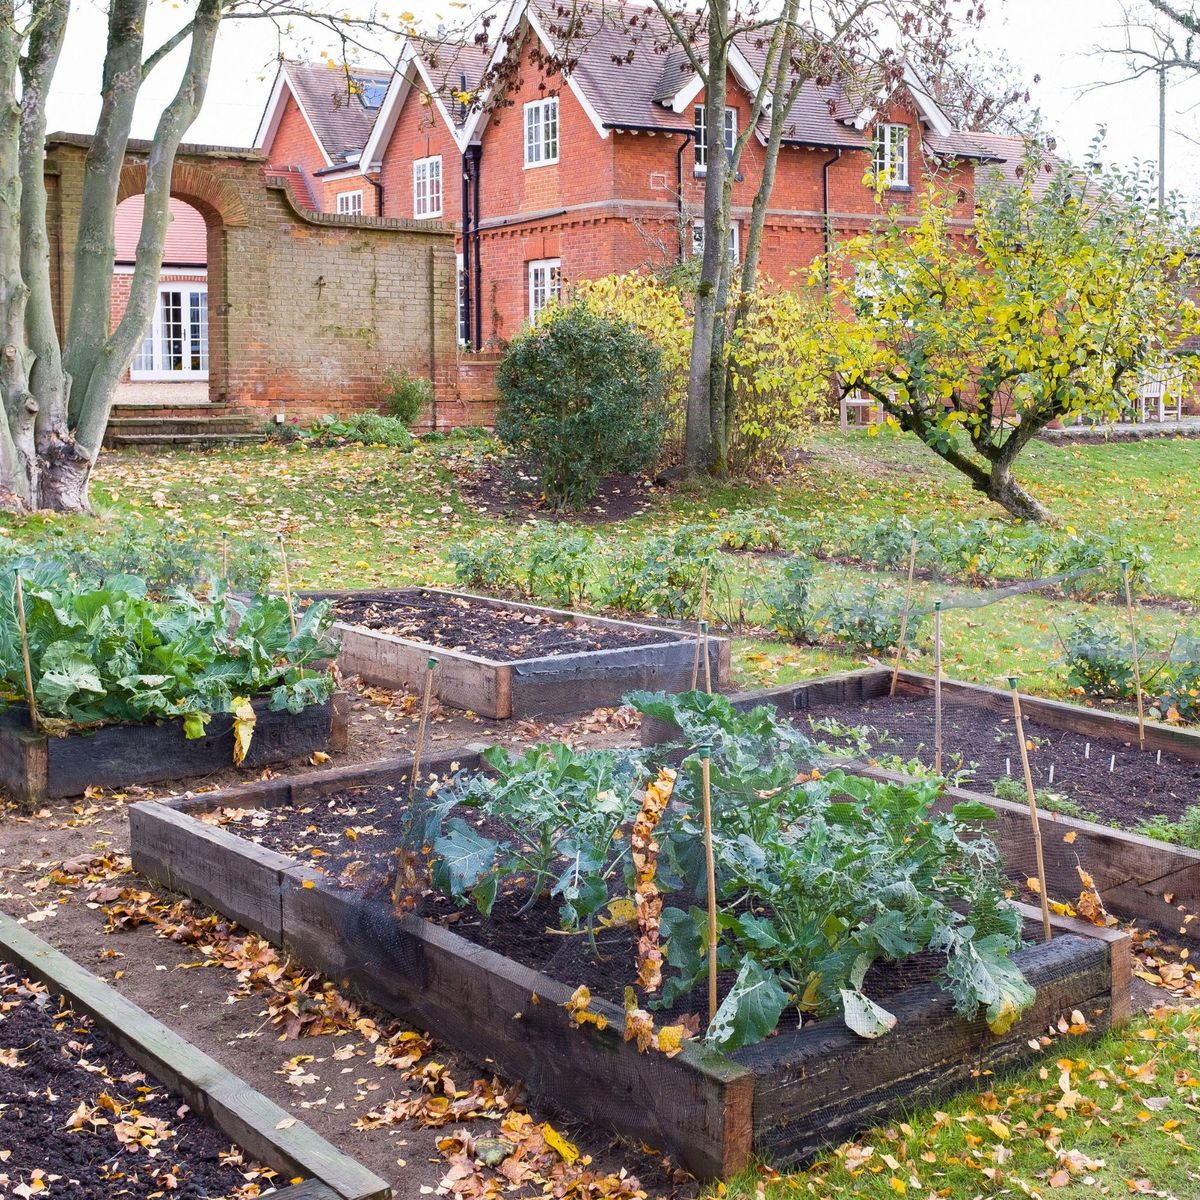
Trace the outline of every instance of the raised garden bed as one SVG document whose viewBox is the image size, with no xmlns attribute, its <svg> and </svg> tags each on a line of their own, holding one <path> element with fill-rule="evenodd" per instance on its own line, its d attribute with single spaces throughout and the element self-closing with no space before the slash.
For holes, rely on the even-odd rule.
<svg viewBox="0 0 1200 1200">
<path fill-rule="evenodd" d="M 1079 865 L 1089 872 L 1106 907 L 1115 914 L 1157 927 L 1163 935 L 1200 938 L 1200 923 L 1188 915 L 1200 913 L 1200 853 L 1101 822 L 1136 823 L 1156 813 L 1173 818 L 1200 797 L 1200 733 L 1152 722 L 1146 724 L 1146 750 L 1139 750 L 1136 718 L 1023 694 L 1022 706 L 1035 786 L 1060 793 L 1100 819 L 1094 821 L 1043 809 L 1040 816 L 1050 896 L 1067 902 L 1080 892 Z M 872 753 L 933 763 L 933 678 L 913 672 L 901 672 L 895 700 L 888 696 L 892 671 L 873 667 L 732 697 L 739 709 L 770 703 L 794 715 L 802 730 L 811 731 L 811 722 L 831 717 L 844 726 L 869 726 L 876 731 Z M 1037 874 L 1026 803 L 991 796 L 991 785 L 1008 775 L 1021 780 L 1020 757 L 1013 730 L 1011 693 L 991 687 L 943 680 L 944 769 L 974 766 L 975 775 L 965 786 L 946 789 L 945 805 L 971 796 L 994 808 L 999 819 L 990 831 L 1015 879 Z M 667 736 L 667 731 L 651 722 L 643 725 L 643 738 L 651 742 Z M 863 765 L 855 770 L 878 778 L 894 773 Z M 822 731 L 812 736 L 834 743 L 838 738 Z M 1056 764 L 1053 785 L 1049 781 L 1050 763 Z"/>
<path fill-rule="evenodd" d="M 1063 921 L 1053 941 L 1021 950 L 1014 961 L 1037 991 L 1035 1002 L 1004 1035 L 992 1035 L 982 1018 L 969 1022 L 954 1015 L 950 1000 L 936 985 L 901 977 L 887 1002 L 898 1026 L 880 1041 L 864 1041 L 835 1019 L 780 1030 L 775 1036 L 727 1055 L 688 1041 L 674 1058 L 623 1041 L 624 1013 L 618 1005 L 598 997 L 590 1008 L 608 1024 L 578 1027 L 565 1006 L 580 979 L 555 968 L 537 970 L 537 938 L 505 948 L 524 962 L 482 945 L 468 914 L 444 924 L 411 913 L 397 918 L 381 880 L 351 889 L 332 880 L 345 859 L 332 852 L 337 829 L 384 839 L 401 806 L 410 764 L 399 760 L 303 778 L 263 781 L 220 792 L 135 805 L 129 810 L 134 868 L 219 910 L 282 946 L 310 966 L 353 985 L 371 1001 L 459 1046 L 525 1085 L 533 1097 L 661 1148 L 702 1177 L 729 1175 L 760 1154 L 782 1165 L 810 1157 L 824 1145 L 905 1106 L 936 1098 L 969 1083 L 979 1069 L 1002 1069 L 1032 1056 L 1039 1036 L 1077 1008 L 1096 1032 L 1127 1016 L 1128 938 Z M 469 750 L 426 761 L 430 771 L 479 768 L 479 753 Z M 328 862 L 329 875 L 302 862 Z"/>
<path fill-rule="evenodd" d="M 695 650 L 695 635 L 675 630 L 446 590 L 409 588 L 377 591 L 350 591 L 314 594 L 313 598 L 332 598 L 342 646 L 338 661 L 344 675 L 357 675 L 367 682 L 395 689 L 421 687 L 429 656 L 438 658 L 433 688 L 441 702 L 494 719 L 538 717 L 619 704 L 624 693 L 637 688 L 678 692 L 690 688 Z M 710 672 L 714 688 L 721 689 L 728 681 L 730 649 L 726 639 L 709 639 Z"/>
<path fill-rule="evenodd" d="M 33 805 L 49 799 L 80 795 L 90 786 L 112 787 L 202 776 L 227 767 L 233 762 L 234 731 L 232 714 L 214 714 L 202 738 L 186 739 L 181 718 L 156 722 L 112 724 L 59 737 L 33 731 L 27 711 L 14 705 L 0 710 L 0 785 L 18 804 Z M 271 711 L 265 698 L 254 700 L 257 721 L 243 767 L 248 771 L 313 754 L 337 744 L 344 735 L 346 714 L 338 696 L 307 707 L 298 714 Z"/>
<path fill-rule="evenodd" d="M 53 1175 L 72 1180 L 72 1194 L 87 1200 L 177 1194 L 181 1196 L 234 1196 L 246 1187 L 245 1167 L 252 1159 L 276 1171 L 279 1200 L 388 1200 L 391 1187 L 105 984 L 2 913 L 0 918 L 0 988 L 6 1001 L 0 1036 L 9 1058 L 0 1079 L 0 1138 L 6 1148 L 5 1173 L 28 1186 L 32 1171 L 41 1170 L 49 1178 L 41 1184 L 54 1194 Z M 221 1161 L 233 1142 L 244 1157 Z M 33 979 L 46 986 L 41 995 L 25 981 Z"/>
</svg>

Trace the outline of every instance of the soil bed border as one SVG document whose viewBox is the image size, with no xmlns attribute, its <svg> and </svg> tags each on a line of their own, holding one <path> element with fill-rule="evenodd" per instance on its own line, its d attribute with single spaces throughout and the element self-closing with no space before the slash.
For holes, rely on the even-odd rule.
<svg viewBox="0 0 1200 1200">
<path fill-rule="evenodd" d="M 88 786 L 115 787 L 206 775 L 231 765 L 234 741 L 232 713 L 213 714 L 204 737 L 188 740 L 184 735 L 182 718 L 136 723 L 116 723 L 57 737 L 33 730 L 27 710 L 14 704 L 0 709 L 0 785 L 19 803 L 30 807 L 51 799 L 82 795 Z M 320 705 L 309 705 L 298 714 L 271 711 L 266 696 L 253 699 L 257 720 L 243 768 L 249 771 L 303 757 L 345 741 L 346 715 L 343 699 L 336 695 Z"/>
<path fill-rule="evenodd" d="M 1054 899 L 1071 901 L 1079 890 L 1077 863 L 1081 863 L 1094 878 L 1103 903 L 1114 914 L 1154 927 L 1167 938 L 1200 942 L 1200 921 L 1184 922 L 1187 914 L 1200 914 L 1200 852 L 1110 826 L 1050 812 L 1040 812 L 1048 887 Z M 789 713 L 820 715 L 822 706 L 871 701 L 888 695 L 892 668 L 878 667 L 842 672 L 773 688 L 737 693 L 729 698 L 739 710 L 767 704 Z M 1137 718 L 1021 693 L 1022 712 L 1028 721 L 1064 731 L 1137 743 Z M 997 821 L 988 828 L 1010 868 L 1035 877 L 1036 871 L 1027 806 L 967 788 L 949 787 L 938 804 L 946 808 L 966 798 L 984 802 L 997 813 Z M 1161 750 L 1191 761 L 1200 761 L 1200 733 L 1149 721 L 1145 725 L 1147 753 Z M 1000 689 L 943 678 L 943 697 L 950 702 L 974 704 L 1000 715 L 1012 715 L 1011 693 Z M 917 672 L 900 671 L 897 696 L 926 697 L 933 694 L 934 677 Z M 653 744 L 672 737 L 669 727 L 647 718 L 642 725 L 643 744 Z M 841 765 L 857 774 L 878 779 L 902 779 L 902 775 L 850 760 Z M 1063 836 L 1072 832 L 1077 836 L 1068 844 Z"/>
<path fill-rule="evenodd" d="M 53 992 L 65 996 L 72 1008 L 91 1017 L 112 1043 L 155 1078 L 180 1096 L 197 1115 L 259 1161 L 286 1176 L 304 1175 L 304 1183 L 279 1188 L 278 1200 L 389 1200 L 393 1191 L 387 1183 L 139 1007 L 123 995 L 5 914 L 0 912 L 0 957 L 24 974 L 45 984 Z"/>
<path fill-rule="evenodd" d="M 443 703 L 492 719 L 544 717 L 619 705 L 624 694 L 632 690 L 679 692 L 689 689 L 697 635 L 687 630 L 600 616 L 431 586 L 389 589 L 352 589 L 305 592 L 302 598 L 315 600 L 377 597 L 382 601 L 416 593 L 466 600 L 496 609 L 525 612 L 587 626 L 659 635 L 661 641 L 651 644 L 502 661 L 336 621 L 333 630 L 343 641 L 337 664 L 344 676 L 357 675 L 367 683 L 393 689 L 420 689 L 429 656 L 438 658 L 433 691 Z M 730 668 L 730 640 L 710 635 L 709 656 L 713 686 L 719 690 L 727 685 Z"/>
<path fill-rule="evenodd" d="M 1038 1055 L 1028 1044 L 1078 1008 L 1098 1033 L 1129 1018 L 1130 941 L 1127 935 L 1057 918 L 1054 940 L 1019 952 L 1016 961 L 1038 992 L 1034 1006 L 1003 1036 L 992 1036 L 982 1019 L 968 1022 L 954 1015 L 949 997 L 933 984 L 914 986 L 888 999 L 900 1022 L 891 1035 L 874 1043 L 859 1039 L 838 1020 L 819 1022 L 727 1056 L 689 1042 L 673 1059 L 623 1041 L 624 1015 L 616 1005 L 594 999 L 591 1010 L 608 1017 L 608 1028 L 576 1027 L 563 1006 L 573 987 L 472 943 L 453 931 L 411 915 L 398 919 L 387 902 L 339 888 L 324 875 L 288 856 L 196 819 L 204 811 L 307 803 L 351 787 L 393 782 L 408 772 L 409 759 L 393 759 L 324 773 L 251 783 L 230 789 L 136 804 L 129 809 L 133 868 L 230 916 L 379 1006 L 449 1042 L 509 1078 L 521 1078 L 530 1094 L 555 1109 L 662 1149 L 699 1177 L 728 1177 L 761 1155 L 782 1166 L 810 1159 L 823 1147 L 902 1108 L 941 1097 L 969 1083 L 982 1068 L 1001 1071 Z M 425 760 L 427 770 L 478 767 L 482 746 L 469 746 Z"/>
</svg>

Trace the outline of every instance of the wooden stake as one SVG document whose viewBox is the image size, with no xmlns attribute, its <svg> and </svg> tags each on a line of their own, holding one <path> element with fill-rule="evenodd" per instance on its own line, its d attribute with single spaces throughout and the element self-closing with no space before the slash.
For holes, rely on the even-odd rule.
<svg viewBox="0 0 1200 1200">
<path fill-rule="evenodd" d="M 915 569 L 917 550 L 917 541 L 914 536 L 911 543 L 907 578 L 896 657 L 889 690 L 889 697 L 895 697 L 898 679 L 905 647 Z"/>
<path fill-rule="evenodd" d="M 1122 559 L 1120 564 L 1123 577 L 1123 584 L 1132 645 L 1134 678 L 1136 690 L 1140 749 L 1145 750 L 1145 716 L 1141 677 L 1139 648 L 1136 624 L 1132 602 L 1129 572 L 1129 562 Z"/>
<path fill-rule="evenodd" d="M 707 621 L 701 622 L 702 652 L 704 671 L 705 691 L 711 695 L 712 690 L 711 667 L 709 648 L 709 627 Z"/>
<path fill-rule="evenodd" d="M 699 628 L 694 649 L 691 683 L 691 690 L 695 691 L 698 685 L 701 651 L 701 632 L 705 626 L 707 599 L 708 575 L 708 567 L 706 563 L 702 569 L 701 590 L 698 615 Z"/>
<path fill-rule="evenodd" d="M 1052 935 L 1042 843 L 1035 791 L 1032 777 L 1023 725 L 1023 719 L 1016 677 L 1009 677 L 1008 681 L 1012 692 L 1015 725 L 1020 751 L 1034 843 L 1045 941 L 1050 942 Z"/>
<path fill-rule="evenodd" d="M 227 585 L 229 581 L 229 538 L 228 533 L 223 531 L 222 536 L 222 578 Z"/>
<path fill-rule="evenodd" d="M 15 604 L 22 644 L 23 661 L 26 692 L 32 728 L 36 733 L 41 729 L 32 677 L 31 658 L 26 621 L 22 578 L 19 570 L 15 575 Z"/>
<path fill-rule="evenodd" d="M 287 557 L 283 534 L 279 533 L 278 538 L 281 558 L 285 595 L 287 603 L 292 637 L 296 637 L 297 625 L 291 589 Z"/>
<path fill-rule="evenodd" d="M 942 737 L 942 650 L 941 627 L 941 601 L 934 601 L 934 656 L 935 660 L 934 681 L 934 763 L 935 773 L 940 776 L 942 772 L 943 742 Z"/>
<path fill-rule="evenodd" d="M 430 657 L 427 661 L 427 668 L 424 683 L 421 711 L 414 753 L 410 783 L 410 797 L 416 794 L 420 776 L 420 766 L 423 752 L 429 713 L 431 705 L 433 677 L 438 661 L 437 657 Z"/>
<path fill-rule="evenodd" d="M 708 987 L 709 1021 L 714 1020 L 718 1007 L 717 977 L 718 973 L 717 948 L 717 906 L 714 851 L 713 844 L 711 795 L 711 754 L 709 746 L 698 747 L 700 756 L 702 776 L 703 826 L 707 882 L 708 948 Z"/>
</svg>

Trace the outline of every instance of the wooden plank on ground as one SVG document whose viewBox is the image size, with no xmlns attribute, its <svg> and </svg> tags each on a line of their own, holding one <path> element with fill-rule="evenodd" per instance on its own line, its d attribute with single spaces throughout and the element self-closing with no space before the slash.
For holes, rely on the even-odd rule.
<svg viewBox="0 0 1200 1200">
<path fill-rule="evenodd" d="M 93 1017 L 109 1038 L 149 1073 L 183 1097 L 190 1107 L 259 1161 L 288 1176 L 309 1176 L 327 1185 L 341 1200 L 388 1200 L 392 1189 L 366 1168 L 344 1154 L 278 1106 L 118 992 L 38 938 L 8 916 L 0 912 L 0 956 L 68 998 L 72 1007 Z"/>
</svg>

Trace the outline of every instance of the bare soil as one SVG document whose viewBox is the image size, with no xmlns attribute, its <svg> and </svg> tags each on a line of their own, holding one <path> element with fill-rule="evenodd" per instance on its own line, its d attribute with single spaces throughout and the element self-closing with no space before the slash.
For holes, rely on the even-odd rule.
<svg viewBox="0 0 1200 1200">
<path fill-rule="evenodd" d="M 182 1099 L 148 1076 L 84 1016 L 74 1015 L 66 1001 L 4 966 L 0 969 L 0 1141 L 7 1154 L 3 1170 L 15 1186 L 37 1187 L 38 1171 L 51 1196 L 67 1189 L 81 1200 L 106 1200 L 118 1194 L 132 1199 L 163 1195 L 168 1188 L 180 1197 L 225 1198 L 243 1194 L 251 1177 L 270 1187 L 267 1176 L 223 1136 L 190 1111 Z"/>
<path fill-rule="evenodd" d="M 545 504 L 539 491 L 536 475 L 509 459 L 485 461 L 472 467 L 470 473 L 460 480 L 463 498 L 479 512 L 509 516 L 535 516 L 541 519 L 587 524 L 621 521 L 647 511 L 662 492 L 647 477 L 629 476 L 614 476 L 601 481 L 596 496 L 580 510 L 559 511 Z"/>
<path fill-rule="evenodd" d="M 207 958 L 202 948 L 182 938 L 164 936 L 151 925 L 109 921 L 120 906 L 138 903 L 165 908 L 179 899 L 129 872 L 127 804 L 180 789 L 162 787 L 93 794 L 75 802 L 56 802 L 30 817 L 10 814 L 0 827 L 0 907 L 115 988 L 393 1185 L 397 1200 L 417 1200 L 437 1187 L 448 1167 L 438 1141 L 458 1128 L 478 1137 L 495 1136 L 500 1120 L 466 1116 L 443 1127 L 413 1119 L 386 1127 L 360 1128 L 355 1123 L 389 1099 L 409 1096 L 415 1089 L 394 1067 L 374 1063 L 375 1046 L 364 1036 L 331 1033 L 280 1040 L 280 1030 L 269 1019 L 263 994 L 236 999 L 239 973 Z M 415 696 L 352 686 L 349 750 L 316 767 L 303 761 L 272 770 L 273 775 L 308 773 L 412 752 L 418 714 Z M 441 747 L 498 740 L 513 744 L 541 739 L 633 745 L 638 730 L 624 713 L 600 710 L 564 725 L 467 719 L 460 712 L 435 710 L 429 737 Z M 623 1172 L 655 1200 L 693 1197 L 695 1184 L 643 1148 L 626 1145 L 605 1131 L 582 1127 L 536 1107 L 528 1109 L 535 1121 L 546 1121 L 593 1159 L 592 1171 Z M 430 1053 L 461 1090 L 488 1073 L 449 1047 L 438 1045 Z M 187 781 L 194 791 L 223 787 L 247 777 L 232 767 L 200 782 Z M 361 1013 L 388 1034 L 400 1028 L 389 1016 L 364 1005 Z M 501 1083 L 513 1108 L 525 1101 L 519 1080 Z M 519 1198 L 542 1194 L 540 1188 L 522 1186 L 507 1194 Z M 208 911 L 186 902 L 182 908 L 204 921 Z M 292 1064 L 296 1055 L 311 1056 L 298 1072 Z M 298 997 L 298 1011 L 307 1011 L 308 999 Z M 237 930 L 214 918 L 216 929 Z"/>
<path fill-rule="evenodd" d="M 1157 814 L 1177 819 L 1187 807 L 1200 801 L 1200 765 L 1165 752 L 1141 751 L 1136 742 L 1093 737 L 1053 728 L 1026 717 L 1024 723 L 1035 787 L 1067 797 L 1092 817 L 1125 828 Z M 971 704 L 947 703 L 943 705 L 943 768 L 971 771 L 966 787 L 987 793 L 1000 778 L 1021 778 L 1020 752 L 1012 719 Z M 811 714 L 812 719 L 830 718 L 846 726 L 866 726 L 874 753 L 917 759 L 931 767 L 934 757 L 934 703 L 932 697 L 883 697 L 869 702 L 822 706 Z M 840 740 L 822 732 L 821 739 L 837 745 Z"/>
<path fill-rule="evenodd" d="M 398 592 L 370 592 L 337 600 L 333 609 L 338 621 L 449 650 L 466 652 L 498 662 L 658 644 L 678 639 L 670 633 L 579 623 L 546 613 L 500 608 L 463 597 L 449 597 L 425 590 Z"/>
</svg>

